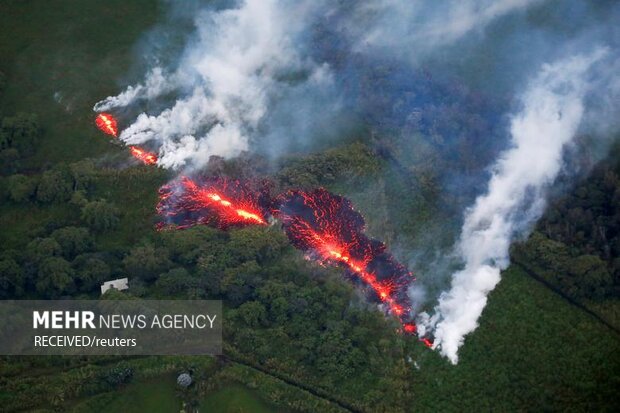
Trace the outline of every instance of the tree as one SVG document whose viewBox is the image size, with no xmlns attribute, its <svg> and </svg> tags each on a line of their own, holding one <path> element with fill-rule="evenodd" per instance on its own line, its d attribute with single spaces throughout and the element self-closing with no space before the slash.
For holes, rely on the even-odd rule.
<svg viewBox="0 0 620 413">
<path fill-rule="evenodd" d="M 247 325 L 251 327 L 258 327 L 266 325 L 267 321 L 267 313 L 265 307 L 260 302 L 254 301 L 250 301 L 243 304 L 238 308 L 237 313 L 241 320 Z"/>
<path fill-rule="evenodd" d="M 163 274 L 161 274 L 155 284 L 158 289 L 168 295 L 176 296 L 184 294 L 193 289 L 199 288 L 200 284 L 200 280 L 198 278 L 194 277 L 184 268 L 175 268 Z"/>
<path fill-rule="evenodd" d="M 50 257 L 57 256 L 61 254 L 62 250 L 61 246 L 55 239 L 51 238 L 36 238 L 27 245 L 26 250 L 26 256 L 27 260 L 37 264 Z"/>
<path fill-rule="evenodd" d="M 109 288 L 101 297 L 102 300 L 108 300 L 112 301 L 119 300 L 135 300 L 138 299 L 126 290 L 120 291 L 116 289 L 112 288 Z"/>
<path fill-rule="evenodd" d="M 233 256 L 237 257 L 240 262 L 254 260 L 260 263 L 273 259 L 279 255 L 288 242 L 285 236 L 282 232 L 275 229 L 270 229 L 266 230 L 262 227 L 256 226 L 252 226 L 231 232 L 230 239 L 227 248 Z"/>
<path fill-rule="evenodd" d="M 89 202 L 86 196 L 85 191 L 81 190 L 76 190 L 78 191 L 74 191 L 69 202 L 73 205 L 77 206 L 81 208 L 83 207 Z"/>
<path fill-rule="evenodd" d="M 33 154 L 40 132 L 37 115 L 32 114 L 19 113 L 12 117 L 7 117 L 2 120 L 0 138 L 0 149 L 10 148 L 14 148 L 23 154 Z"/>
<path fill-rule="evenodd" d="M 117 226 L 119 222 L 119 211 L 114 205 L 102 200 L 97 201 L 92 201 L 87 203 L 82 207 L 81 214 L 81 219 L 92 229 L 96 231 L 101 232 L 111 229 Z"/>
<path fill-rule="evenodd" d="M 20 162 L 19 163 L 20 156 L 18 150 L 14 148 L 8 148 L 0 151 L 0 174 L 4 175 L 8 175 L 16 173 L 19 168 Z"/>
<path fill-rule="evenodd" d="M 58 169 L 54 169 L 44 172 L 38 186 L 36 196 L 38 201 L 46 203 L 67 201 L 71 197 L 72 187 L 70 182 L 62 171 Z"/>
<path fill-rule="evenodd" d="M 0 73 L 0 96 L 1 96 L 5 89 L 6 85 L 6 76 L 1 70 Z"/>
<path fill-rule="evenodd" d="M 28 200 L 34 193 L 36 186 L 35 182 L 30 178 L 20 174 L 15 175 L 11 175 L 8 179 L 7 185 L 9 197 L 12 201 L 17 202 L 24 202 Z"/>
<path fill-rule="evenodd" d="M 607 268 L 606 263 L 597 256 L 593 255 L 581 255 L 571 260 L 570 273 L 578 287 L 577 295 L 587 298 L 594 299 L 601 299 L 605 297 L 606 293 L 613 283 L 612 278 Z"/>
<path fill-rule="evenodd" d="M 11 259 L 0 260 L 0 298 L 7 299 L 20 297 L 24 291 L 24 275 L 22 270 L 15 260 Z"/>
<path fill-rule="evenodd" d="M 611 295 L 614 289 L 614 280 L 607 263 L 601 257 L 591 254 L 583 254 L 575 257 L 571 255 L 571 250 L 562 242 L 551 240 L 536 230 L 526 242 L 515 247 L 514 252 L 523 256 L 524 261 L 546 271 L 549 277 L 567 294 L 574 298 L 583 298 L 599 300 Z M 613 264 L 610 270 L 613 271 Z"/>
<path fill-rule="evenodd" d="M 288 320 L 289 308 L 289 303 L 287 299 L 283 297 L 279 297 L 274 299 L 270 306 L 269 311 L 270 317 L 275 323 L 280 324 L 284 324 Z"/>
<path fill-rule="evenodd" d="M 217 249 L 221 249 L 222 242 L 227 238 L 226 234 L 216 229 L 205 226 L 198 226 L 182 231 L 168 231 L 162 232 L 160 236 L 164 244 L 169 250 L 171 254 L 171 259 L 183 265 L 195 265 L 202 253 L 212 252 Z"/>
<path fill-rule="evenodd" d="M 74 272 L 69 262 L 62 258 L 56 257 L 51 257 L 43 260 L 43 262 L 39 265 L 39 269 L 36 284 L 36 288 L 39 293 L 50 298 L 56 298 L 63 294 L 70 292 L 73 287 L 73 280 Z"/>
<path fill-rule="evenodd" d="M 263 280 L 260 274 L 260 266 L 254 261 L 247 261 L 236 267 L 230 268 L 226 270 L 220 284 L 220 288 L 225 294 L 228 302 L 233 308 L 255 297 L 257 289 L 262 285 Z"/>
<path fill-rule="evenodd" d="M 84 292 L 88 292 L 93 290 L 109 278 L 111 271 L 107 263 L 101 259 L 91 255 L 92 254 L 84 254 L 76 257 L 72 263 L 72 266 L 75 270 L 78 289 Z"/>
<path fill-rule="evenodd" d="M 70 226 L 56 230 L 51 234 L 51 238 L 55 239 L 61 247 L 63 256 L 68 259 L 71 259 L 77 255 L 83 253 L 92 249 L 94 245 L 94 241 L 87 228 L 82 228 Z"/>
<path fill-rule="evenodd" d="M 90 159 L 85 159 L 80 161 L 73 163 L 69 166 L 70 171 L 73 182 L 73 191 L 84 190 L 88 189 L 93 180 L 95 172 L 95 167 L 94 162 Z"/>
<path fill-rule="evenodd" d="M 152 246 L 148 245 L 133 248 L 128 256 L 124 258 L 123 262 L 125 269 L 129 275 L 137 277 L 147 281 L 153 280 L 160 274 L 170 268 L 171 263 L 168 257 L 170 253 L 164 248 L 160 248 L 156 249 Z"/>
</svg>

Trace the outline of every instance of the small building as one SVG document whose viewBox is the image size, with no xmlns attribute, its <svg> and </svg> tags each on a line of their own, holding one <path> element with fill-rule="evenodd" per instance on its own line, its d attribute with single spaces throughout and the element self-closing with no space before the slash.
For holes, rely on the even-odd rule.
<svg viewBox="0 0 620 413">
<path fill-rule="evenodd" d="M 121 290 L 125 290 L 129 288 L 128 282 L 128 278 L 120 278 L 122 279 L 117 279 L 104 282 L 101 286 L 101 293 L 102 295 L 110 289 L 112 288 L 121 291 Z"/>
</svg>

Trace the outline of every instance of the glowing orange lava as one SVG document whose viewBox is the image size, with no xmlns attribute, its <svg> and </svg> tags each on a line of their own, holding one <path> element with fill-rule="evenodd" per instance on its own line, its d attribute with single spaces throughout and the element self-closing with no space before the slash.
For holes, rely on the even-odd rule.
<svg viewBox="0 0 620 413">
<path fill-rule="evenodd" d="M 389 281 L 385 282 L 379 281 L 375 274 L 366 270 L 367 262 L 358 261 L 354 259 L 347 253 L 345 248 L 324 239 L 317 233 L 308 227 L 305 232 L 314 242 L 315 250 L 320 256 L 321 260 L 332 260 L 347 267 L 374 291 L 380 300 L 388 305 L 390 312 L 398 316 L 403 315 L 403 308 L 395 300 L 391 295 L 392 291 L 392 286 Z"/>
<path fill-rule="evenodd" d="M 180 229 L 198 225 L 208 225 L 223 229 L 235 226 L 266 225 L 270 214 L 279 219 L 292 245 L 306 253 L 306 257 L 322 264 L 331 264 L 346 269 L 345 277 L 363 287 L 369 298 L 382 304 L 383 310 L 397 318 L 401 325 L 399 332 L 409 335 L 416 335 L 419 330 L 413 321 L 414 315 L 408 289 L 415 277 L 389 253 L 384 243 L 364 235 L 365 222 L 361 214 L 355 210 L 348 199 L 331 193 L 322 188 L 311 191 L 291 190 L 275 199 L 271 198 L 268 183 L 261 188 L 252 181 L 231 180 L 221 177 L 182 177 L 161 187 L 159 192 L 160 198 L 157 208 L 158 213 L 166 222 L 157 225 L 159 229 Z M 421 337 L 420 342 L 432 348 L 432 340 Z"/>
<path fill-rule="evenodd" d="M 413 323 L 406 323 L 404 324 L 403 325 L 403 329 L 405 333 L 412 334 L 416 333 L 417 329 L 417 326 Z"/>
<path fill-rule="evenodd" d="M 433 344 L 433 343 L 430 339 L 426 338 L 421 338 L 420 341 L 429 348 L 432 348 Z"/>
<path fill-rule="evenodd" d="M 248 182 L 233 181 L 222 178 L 196 178 L 183 177 L 163 186 L 160 190 L 160 201 L 157 207 L 158 214 L 168 222 L 158 226 L 162 228 L 185 228 L 196 225 L 209 225 L 224 229 L 234 226 L 261 225 L 267 225 L 268 210 L 263 206 L 260 191 L 255 191 Z"/>
<path fill-rule="evenodd" d="M 97 117 L 95 121 L 96 125 L 99 129 L 105 133 L 116 137 L 118 132 L 116 119 L 112 115 L 105 113 L 100 113 Z"/>
<path fill-rule="evenodd" d="M 308 256 L 321 262 L 331 262 L 347 268 L 349 276 L 355 276 L 369 287 L 376 299 L 385 304 L 388 312 L 396 316 L 404 324 L 412 325 L 404 329 L 411 329 L 415 327 L 410 321 L 411 315 L 411 305 L 407 292 L 408 285 L 414 280 L 412 274 L 386 251 L 385 245 L 364 235 L 364 219 L 352 206 L 349 200 L 320 188 L 312 191 L 293 190 L 282 196 L 279 208 L 275 213 L 282 221 L 284 230 L 294 246 L 307 252 Z"/>
<path fill-rule="evenodd" d="M 147 165 L 152 165 L 156 164 L 158 159 L 157 154 L 150 152 L 145 151 L 137 146 L 130 146 L 129 148 L 132 155 L 133 156 Z"/>
<path fill-rule="evenodd" d="M 197 199 L 202 200 L 202 204 L 207 204 L 211 201 L 219 206 L 219 207 L 234 213 L 243 220 L 249 221 L 255 224 L 265 225 L 268 223 L 259 214 L 245 209 L 234 206 L 232 202 L 222 197 L 222 196 L 215 192 L 210 191 L 209 189 L 199 188 L 194 181 L 186 177 L 183 178 L 183 183 L 187 190 L 194 194 Z"/>
</svg>

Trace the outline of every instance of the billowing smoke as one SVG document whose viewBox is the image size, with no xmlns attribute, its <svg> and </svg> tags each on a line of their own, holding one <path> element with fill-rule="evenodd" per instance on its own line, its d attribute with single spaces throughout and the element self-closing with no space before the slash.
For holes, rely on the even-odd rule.
<svg viewBox="0 0 620 413">
<path fill-rule="evenodd" d="M 544 67 L 522 98 L 523 109 L 512 118 L 510 129 L 512 147 L 503 153 L 495 165 L 486 193 L 478 197 L 472 207 L 466 211 L 464 223 L 457 249 L 464 262 L 464 268 L 453 275 L 451 289 L 440 296 L 434 322 L 435 346 L 454 363 L 458 361 L 457 350 L 463 343 L 465 336 L 477 327 L 477 321 L 486 305 L 488 293 L 493 290 L 500 280 L 500 271 L 509 266 L 509 249 L 511 242 L 516 236 L 523 235 L 542 214 L 545 206 L 545 191 L 558 175 L 562 167 L 563 151 L 576 135 L 584 113 L 584 99 L 589 87 L 588 77 L 589 69 L 607 53 L 603 48 L 588 55 L 578 55 Z"/>
<path fill-rule="evenodd" d="M 156 67 L 149 72 L 146 77 L 145 83 L 134 86 L 130 86 L 123 92 L 116 96 L 109 97 L 102 101 L 97 103 L 94 107 L 95 111 L 100 112 L 114 108 L 127 106 L 139 99 L 143 99 L 147 100 L 155 98 L 174 87 L 174 81 L 168 79 L 164 76 L 162 68 Z"/>
<path fill-rule="evenodd" d="M 404 0 L 348 2 L 338 5 L 323 1 L 245 0 L 231 3 L 230 8 L 206 7 L 198 12 L 194 22 L 196 33 L 188 42 L 180 59 L 173 68 L 155 67 L 149 70 L 143 83 L 130 86 L 118 95 L 106 98 L 94 106 L 95 112 L 111 111 L 136 105 L 143 101 L 174 99 L 164 109 L 153 113 L 143 112 L 118 137 L 128 145 L 149 145 L 159 149 L 159 166 L 173 169 L 204 166 L 211 155 L 233 157 L 251 148 L 252 143 L 282 146 L 289 142 L 297 142 L 295 135 L 314 135 L 327 122 L 332 129 L 337 128 L 333 116 L 342 108 L 339 99 L 343 94 L 334 83 L 333 60 L 316 61 L 312 58 L 313 46 L 308 44 L 314 30 L 328 24 L 333 26 L 347 50 L 340 50 L 338 59 L 351 59 L 357 53 L 374 53 L 378 50 L 425 50 L 454 41 L 474 29 L 480 31 L 493 19 L 537 0 L 467 1 L 452 1 L 431 13 L 422 3 L 412 3 Z M 345 79 L 348 73 L 338 73 Z"/>
<path fill-rule="evenodd" d="M 436 347 L 454 363 L 465 336 L 475 329 L 489 294 L 500 280 L 500 272 L 509 264 L 509 245 L 515 237 L 524 236 L 544 211 L 546 192 L 562 170 L 564 152 L 581 130 L 609 135 L 620 125 L 600 122 L 601 117 L 617 118 L 620 87 L 618 49 L 620 34 L 616 27 L 620 11 L 618 3 L 538 0 L 448 0 L 441 2 L 406 0 L 225 0 L 214 2 L 170 2 L 172 20 L 190 3 L 194 31 L 173 58 L 152 58 L 144 80 L 96 104 L 94 110 L 118 116 L 121 141 L 158 152 L 157 165 L 190 173 L 204 166 L 213 154 L 229 158 L 250 150 L 275 157 L 313 145 L 336 143 L 350 123 L 372 130 L 372 137 L 362 136 L 396 173 L 382 179 L 388 187 L 396 174 L 404 180 L 403 190 L 390 192 L 403 212 L 412 210 L 406 192 L 420 199 L 427 180 L 434 185 L 429 195 L 446 195 L 448 212 L 433 210 L 447 225 L 422 224 L 388 246 L 393 251 L 411 251 L 396 256 L 409 258 L 419 283 L 409 298 L 419 309 L 436 307 L 432 314 L 421 317 L 420 332 L 432 332 Z M 420 271 L 421 261 L 430 261 L 437 271 Z M 411 248 L 411 240 L 433 246 Z M 455 272 L 451 257 L 456 255 L 460 270 Z M 394 219 L 394 232 L 400 231 L 398 219 Z M 518 109 L 510 110 L 515 101 L 521 103 Z"/>
<path fill-rule="evenodd" d="M 212 154 L 230 158 L 249 148 L 250 137 L 256 135 L 273 99 L 281 98 L 294 89 L 319 89 L 329 84 L 330 78 L 327 68 L 316 64 L 304 57 L 296 47 L 298 37 L 305 27 L 304 19 L 312 12 L 308 2 L 302 2 L 294 7 L 284 7 L 276 0 L 247 0 L 235 8 L 219 10 L 204 9 L 195 19 L 196 34 L 187 47 L 176 69 L 171 74 L 158 67 L 151 70 L 143 84 L 129 87 L 117 96 L 109 97 L 95 105 L 96 112 L 130 105 L 142 99 L 149 100 L 174 92 L 178 97 L 171 106 L 156 114 L 143 113 L 120 134 L 120 139 L 130 145 L 140 145 L 149 142 L 159 147 L 159 166 L 176 169 L 188 165 L 203 166 Z"/>
</svg>

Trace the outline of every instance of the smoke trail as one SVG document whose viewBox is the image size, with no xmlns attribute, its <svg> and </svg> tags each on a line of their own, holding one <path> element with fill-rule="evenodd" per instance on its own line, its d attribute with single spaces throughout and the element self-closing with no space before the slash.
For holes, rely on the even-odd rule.
<svg viewBox="0 0 620 413">
<path fill-rule="evenodd" d="M 554 181 L 561 169 L 563 151 L 576 134 L 584 113 L 583 99 L 588 90 L 587 74 L 592 65 L 603 57 L 607 50 L 599 49 L 588 56 L 580 55 L 545 66 L 522 98 L 523 110 L 511 120 L 512 148 L 504 152 L 493 168 L 493 172 L 486 194 L 479 196 L 472 207 L 466 211 L 465 219 L 457 249 L 465 264 L 463 269 L 453 274 L 451 290 L 441 294 L 431 326 L 435 323 L 435 346 L 455 364 L 458 360 L 457 350 L 463 344 L 465 335 L 476 329 L 478 319 L 486 305 L 488 293 L 493 290 L 500 280 L 500 272 L 509 265 L 509 244 L 517 235 L 523 235 L 542 214 L 545 204 L 544 190 Z"/>
<path fill-rule="evenodd" d="M 203 166 L 211 155 L 232 157 L 249 148 L 249 137 L 257 130 L 268 111 L 271 99 L 286 93 L 286 89 L 298 89 L 304 86 L 311 89 L 319 89 L 330 82 L 328 70 L 304 57 L 296 48 L 297 36 L 304 28 L 304 19 L 313 10 L 304 3 L 284 8 L 277 0 L 246 0 L 236 8 L 220 10 L 204 10 L 195 18 L 196 36 L 188 45 L 178 67 L 173 73 L 166 75 L 161 67 L 153 69 L 143 84 L 132 86 L 117 96 L 108 98 L 96 104 L 93 110 L 100 111 L 129 105 L 141 99 L 152 99 L 173 90 L 181 96 L 173 105 L 156 115 L 140 114 L 132 125 L 122 131 L 120 139 L 130 145 L 153 141 L 160 146 L 160 166 L 175 169 L 188 165 Z"/>
<path fill-rule="evenodd" d="M 147 74 L 145 83 L 134 86 L 130 86 L 123 92 L 116 96 L 111 96 L 96 104 L 93 109 L 97 112 L 102 112 L 117 107 L 127 106 L 139 99 L 152 99 L 170 90 L 175 84 L 175 82 L 165 77 L 162 68 L 156 67 Z"/>
</svg>

